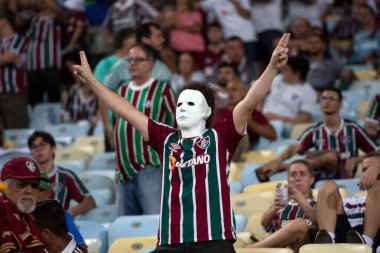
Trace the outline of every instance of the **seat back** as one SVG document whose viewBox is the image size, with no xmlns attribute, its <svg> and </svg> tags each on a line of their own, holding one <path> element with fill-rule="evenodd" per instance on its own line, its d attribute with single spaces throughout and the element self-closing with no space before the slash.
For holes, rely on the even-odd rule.
<svg viewBox="0 0 380 253">
<path fill-rule="evenodd" d="M 121 238 L 116 240 L 110 247 L 108 253 L 138 253 L 143 252 L 144 248 L 148 248 L 154 247 L 157 243 L 157 237 L 153 236 L 148 236 L 150 237 L 139 237 Z"/>
<path fill-rule="evenodd" d="M 101 224 L 97 222 L 92 221 L 76 220 L 75 219 L 75 223 L 79 231 L 85 240 L 90 239 L 97 239 L 101 242 L 100 253 L 105 253 L 107 252 L 108 244 L 107 231 L 105 227 Z"/>
<path fill-rule="evenodd" d="M 156 236 L 158 231 L 159 223 L 159 215 L 137 215 L 135 216 L 122 216 L 117 218 L 110 226 L 108 230 L 108 234 L 109 244 L 113 244 L 117 239 L 125 237 L 148 236 Z"/>
<path fill-rule="evenodd" d="M 93 156 L 94 155 L 101 153 L 103 153 L 105 148 L 104 145 L 104 136 L 81 136 L 76 138 L 74 143 L 74 147 L 78 147 L 80 148 L 85 146 L 89 146 L 93 148 L 94 152 Z"/>
<path fill-rule="evenodd" d="M 335 253 L 372 253 L 372 249 L 369 245 L 363 244 L 349 244 L 345 243 L 339 244 L 340 243 L 336 244 L 309 244 L 303 245 L 300 249 L 299 253 L 318 253 L 322 252 Z"/>
<path fill-rule="evenodd" d="M 243 193 L 239 194 L 235 194 L 231 196 L 231 200 L 233 209 L 236 215 L 237 214 L 243 214 L 248 217 L 250 217 L 254 212 L 263 211 L 269 208 L 269 207 L 272 203 L 267 199 L 261 197 L 255 194 Z"/>
<path fill-rule="evenodd" d="M 55 161 L 59 161 L 76 160 L 82 160 L 86 162 L 87 164 L 91 159 L 91 154 L 81 149 L 79 149 L 75 147 L 60 147 L 56 149 L 55 156 Z"/>
<path fill-rule="evenodd" d="M 93 157 L 88 166 L 89 170 L 115 170 L 116 167 L 115 162 L 116 156 L 115 152 L 106 152 L 104 153 L 99 153 L 94 156 Z"/>
</svg>

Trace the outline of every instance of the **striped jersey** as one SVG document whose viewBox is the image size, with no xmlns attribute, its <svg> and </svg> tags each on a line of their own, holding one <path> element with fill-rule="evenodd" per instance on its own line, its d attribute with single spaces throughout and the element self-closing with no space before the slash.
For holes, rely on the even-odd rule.
<svg viewBox="0 0 380 253">
<path fill-rule="evenodd" d="M 117 179 L 122 181 L 126 181 L 130 178 L 132 178 L 143 168 L 148 165 L 151 165 L 158 168 L 161 166 L 159 157 L 155 151 L 145 143 L 139 131 L 122 118 L 117 118 L 114 129 L 115 145 L 116 149 Z M 171 88 L 169 83 L 163 82 L 152 78 L 140 87 L 131 82 L 118 90 L 118 94 L 127 100 L 138 110 L 154 120 L 173 126 L 175 118 L 175 96 Z"/>
<path fill-rule="evenodd" d="M 313 149 L 317 151 L 328 150 L 335 150 L 339 153 L 340 159 L 339 174 L 341 178 L 349 178 L 345 168 L 346 161 L 350 158 L 358 155 L 359 149 L 367 153 L 375 150 L 378 148 L 376 144 L 367 134 L 364 129 L 359 126 L 356 122 L 345 119 L 341 119 L 341 123 L 340 126 L 335 133 L 332 133 L 322 121 L 313 126 L 305 130 L 305 132 L 300 136 L 299 141 L 302 147 L 301 154 L 303 154 L 308 150 Z"/>
<path fill-rule="evenodd" d="M 357 226 L 365 224 L 364 223 L 364 217 L 367 197 L 366 196 L 363 196 L 359 197 L 348 197 L 344 199 L 343 198 L 343 203 L 344 211 L 347 216 L 348 220 L 350 224 L 353 228 Z"/>
<path fill-rule="evenodd" d="M 41 70 L 53 67 L 60 69 L 61 67 L 61 27 L 56 23 L 55 19 L 55 15 L 52 15 L 43 17 L 36 16 L 32 18 L 30 27 L 27 34 L 28 34 L 29 44 L 28 48 L 27 69 L 29 71 Z"/>
<path fill-rule="evenodd" d="M 98 115 L 98 103 L 97 98 L 95 94 L 91 94 L 89 97 L 85 97 L 81 88 L 80 85 L 76 84 L 70 90 L 68 95 L 65 99 L 62 110 L 65 120 L 71 120 L 75 121 L 82 120 L 90 120 L 96 118 Z"/>
<path fill-rule="evenodd" d="M 230 162 L 237 146 L 242 137 L 235 129 L 232 116 L 214 128 L 208 129 L 200 136 L 190 139 L 183 139 L 179 130 L 167 126 L 150 120 L 148 124 L 149 138 L 149 143 L 158 153 L 162 162 L 162 185 L 160 219 L 158 245 L 169 245 L 181 243 L 196 242 L 215 240 L 235 240 L 235 221 L 230 198 L 230 192 L 228 179 Z"/>
<path fill-rule="evenodd" d="M 6 52 L 12 52 L 18 56 L 18 64 L 9 64 L 0 66 L 0 93 L 24 93 L 26 85 L 26 71 L 25 60 L 26 56 L 27 44 L 25 37 L 16 33 L 8 37 L 3 38 L 0 49 L 0 56 Z"/>
<path fill-rule="evenodd" d="M 305 220 L 308 225 L 311 226 L 313 225 L 312 221 L 307 217 L 297 202 L 291 202 L 291 201 L 281 209 L 277 211 L 273 220 L 271 226 L 263 228 L 268 232 L 274 232 L 284 227 L 293 221 L 297 218 L 301 218 Z M 307 199 L 308 203 L 314 208 L 316 208 L 316 202 L 311 199 Z"/>
<path fill-rule="evenodd" d="M 370 106 L 365 119 L 366 121 L 377 124 L 378 125 L 377 130 L 377 135 L 379 139 L 380 137 L 380 94 L 377 94 L 372 100 L 370 104 Z"/>
<path fill-rule="evenodd" d="M 89 195 L 89 192 L 82 182 L 72 171 L 68 170 L 55 166 L 54 170 L 47 176 L 49 176 L 52 189 L 53 190 L 55 199 L 60 202 L 65 209 L 69 209 L 70 200 L 73 199 L 77 202 L 80 203 L 85 197 Z"/>
</svg>

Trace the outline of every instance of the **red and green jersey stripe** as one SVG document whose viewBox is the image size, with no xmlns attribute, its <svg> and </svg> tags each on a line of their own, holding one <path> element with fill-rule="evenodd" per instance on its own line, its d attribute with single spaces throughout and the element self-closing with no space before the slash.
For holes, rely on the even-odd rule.
<svg viewBox="0 0 380 253">
<path fill-rule="evenodd" d="M 325 125 L 323 122 L 317 123 L 316 125 L 309 128 L 299 137 L 299 142 L 302 146 L 301 154 L 305 153 L 308 150 L 314 149 L 318 151 L 327 150 L 335 150 L 339 153 L 340 159 L 340 166 L 339 170 L 340 174 L 340 178 L 347 178 L 348 175 L 345 169 L 346 161 L 350 158 L 358 155 L 359 149 L 365 152 L 371 152 L 378 149 L 377 145 L 367 134 L 363 128 L 359 126 L 356 122 L 345 119 L 341 119 L 341 125 L 335 132 L 331 132 Z"/>
<path fill-rule="evenodd" d="M 379 138 L 380 136 L 380 94 L 377 94 L 372 100 L 370 104 L 370 106 L 366 116 L 366 121 L 377 124 L 378 125 L 377 130 L 377 134 Z"/>
<path fill-rule="evenodd" d="M 61 67 L 61 30 L 60 26 L 56 23 L 54 14 L 49 16 L 43 17 L 36 16 L 32 19 L 30 28 L 28 32 L 28 36 L 29 42 L 28 50 L 27 69 L 28 71 L 41 70 L 53 67 L 60 69 Z"/>
<path fill-rule="evenodd" d="M 161 166 L 159 157 L 153 148 L 144 143 L 142 136 L 137 130 L 122 118 L 117 118 L 115 125 L 115 140 L 118 176 L 118 180 L 126 181 L 130 178 L 133 178 L 141 169 L 147 165 L 151 165 L 158 168 Z M 172 89 L 170 88 L 170 84 L 153 79 L 151 79 L 140 89 L 130 84 L 123 86 L 118 90 L 118 94 L 130 102 L 135 108 L 154 120 L 170 125 L 174 124 L 175 103 L 174 100 L 175 96 Z"/>
<path fill-rule="evenodd" d="M 4 54 L 6 52 L 11 52 L 17 55 L 19 63 L 15 64 L 9 64 L 0 66 L 0 93 L 24 93 L 26 85 L 26 78 L 25 60 L 27 45 L 25 37 L 19 34 L 14 34 L 9 37 L 3 39 L 0 49 L 0 54 Z"/>
<path fill-rule="evenodd" d="M 208 129 L 201 136 L 191 139 L 183 139 L 178 130 L 150 120 L 148 125 L 149 133 L 149 143 L 158 153 L 162 161 L 163 174 L 162 195 L 159 238 L 159 245 L 168 245 L 180 243 L 218 240 L 235 239 L 235 222 L 230 199 L 230 194 L 228 181 L 229 165 L 232 156 L 242 136 L 236 132 L 232 118 L 229 118 L 214 129 Z"/>
</svg>

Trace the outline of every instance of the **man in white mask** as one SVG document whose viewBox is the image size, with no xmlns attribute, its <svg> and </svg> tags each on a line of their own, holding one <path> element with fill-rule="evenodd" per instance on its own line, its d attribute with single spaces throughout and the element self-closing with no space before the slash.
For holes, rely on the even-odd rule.
<svg viewBox="0 0 380 253">
<path fill-rule="evenodd" d="M 263 74 L 250 89 L 244 99 L 234 108 L 232 116 L 214 128 L 210 128 L 215 102 L 214 90 L 207 85 L 199 83 L 190 83 L 184 87 L 178 99 L 176 111 L 176 118 L 179 130 L 154 121 L 134 108 L 130 103 L 110 91 L 103 85 L 95 79 L 88 64 L 85 54 L 81 51 L 81 65 L 74 66 L 76 74 L 81 78 L 83 82 L 90 86 L 102 101 L 118 115 L 137 128 L 145 140 L 156 150 L 160 157 L 162 166 L 162 183 L 160 225 L 158 243 L 154 253 L 167 252 L 182 252 L 190 247 L 191 252 L 226 253 L 234 252 L 233 243 L 236 238 L 233 213 L 230 198 L 228 179 L 230 161 L 237 145 L 246 131 L 247 119 L 268 92 L 274 77 L 278 71 L 287 61 L 287 43 L 289 39 L 289 34 L 284 34 L 273 53 L 271 60 Z"/>
</svg>

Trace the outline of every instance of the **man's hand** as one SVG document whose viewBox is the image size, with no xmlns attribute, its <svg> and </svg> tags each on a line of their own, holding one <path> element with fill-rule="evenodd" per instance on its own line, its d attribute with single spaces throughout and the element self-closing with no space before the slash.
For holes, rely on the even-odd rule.
<svg viewBox="0 0 380 253">
<path fill-rule="evenodd" d="M 289 54 L 287 54 L 289 50 L 287 47 L 288 42 L 290 37 L 290 33 L 285 33 L 280 40 L 273 52 L 272 55 L 269 65 L 271 67 L 278 71 L 280 69 L 287 63 L 288 55 Z"/>
<path fill-rule="evenodd" d="M 380 167 L 374 166 L 369 166 L 371 167 L 366 168 L 366 170 L 362 172 L 358 185 L 360 190 L 369 190 L 372 186 L 380 173 Z"/>
<path fill-rule="evenodd" d="M 303 199 L 304 199 L 304 197 L 302 193 L 297 189 L 293 186 L 289 185 L 287 185 L 288 189 L 289 199 L 293 199 L 294 200 L 298 203 Z"/>
<path fill-rule="evenodd" d="M 82 82 L 86 84 L 90 84 L 93 79 L 95 79 L 88 62 L 87 60 L 86 53 L 85 55 L 84 51 L 80 51 L 80 55 L 81 65 L 74 65 L 74 73 L 80 80 Z"/>
</svg>

